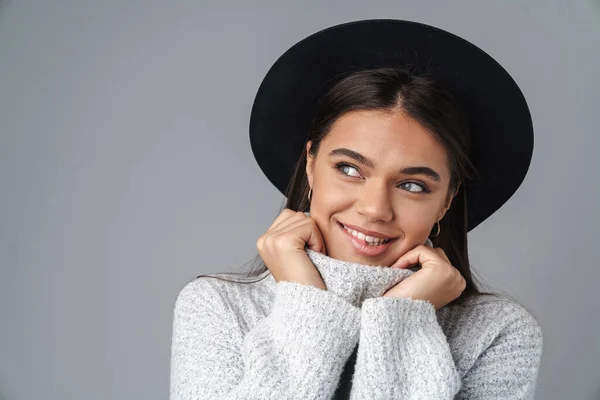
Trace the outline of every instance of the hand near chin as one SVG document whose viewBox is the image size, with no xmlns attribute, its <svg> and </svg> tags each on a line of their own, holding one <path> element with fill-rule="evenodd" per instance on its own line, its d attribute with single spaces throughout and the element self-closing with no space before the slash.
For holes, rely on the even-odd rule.
<svg viewBox="0 0 600 400">
<path fill-rule="evenodd" d="M 433 248 L 423 245 L 419 245 L 399 258 L 390 268 L 407 268 L 415 264 L 421 264 L 421 269 L 387 291 L 383 296 L 390 297 L 410 298 L 414 300 L 426 300 L 433 304 L 435 311 L 459 297 L 466 287 L 466 282 L 458 270 L 452 266 L 449 260 L 441 248 Z"/>
<path fill-rule="evenodd" d="M 318 271 L 305 252 L 305 248 L 326 254 L 323 238 L 314 220 L 304 213 L 291 210 L 286 208 L 278 216 L 267 231 L 257 241 L 257 248 L 262 259 L 276 281 L 282 281 L 295 282 L 307 285 L 311 285 L 325 290 L 326 287 Z"/>
</svg>

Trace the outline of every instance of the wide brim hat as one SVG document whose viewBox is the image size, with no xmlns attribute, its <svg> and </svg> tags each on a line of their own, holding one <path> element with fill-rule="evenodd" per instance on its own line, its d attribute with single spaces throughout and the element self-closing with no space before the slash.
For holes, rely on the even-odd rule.
<svg viewBox="0 0 600 400">
<path fill-rule="evenodd" d="M 530 165 L 533 149 L 533 128 L 530 112 L 522 92 L 506 70 L 488 54 L 468 41 L 441 29 L 420 23 L 399 20 L 380 19 L 357 21 L 334 26 L 315 33 L 295 44 L 277 59 L 264 78 L 255 97 L 250 120 L 250 140 L 253 153 L 258 164 L 271 183 L 284 195 L 296 163 L 303 152 L 318 100 L 342 77 L 353 71 L 372 68 L 411 66 L 439 77 L 450 86 L 469 122 L 472 136 L 472 148 L 469 156 L 478 172 L 478 178 L 465 182 L 468 210 L 468 230 L 473 229 L 497 210 L 513 195 L 523 181 Z"/>
</svg>

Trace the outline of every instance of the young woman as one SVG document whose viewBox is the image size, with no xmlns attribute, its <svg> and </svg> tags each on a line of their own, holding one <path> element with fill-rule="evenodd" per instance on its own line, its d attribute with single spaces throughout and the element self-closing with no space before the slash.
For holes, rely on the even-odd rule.
<svg viewBox="0 0 600 400">
<path fill-rule="evenodd" d="M 253 106 L 250 128 L 252 149 L 265 175 L 287 196 L 287 205 L 257 242 L 262 268 L 249 274 L 256 279 L 201 276 L 186 285 L 178 295 L 174 310 L 171 375 L 171 400 L 228 399 L 533 399 L 542 351 L 542 332 L 536 319 L 519 303 L 488 293 L 481 293 L 471 276 L 466 234 L 504 204 L 522 183 L 532 155 L 533 133 L 529 111 L 520 90 L 505 70 L 481 50 L 462 39 L 430 26 L 398 20 L 369 20 L 335 26 L 308 37 L 288 50 L 273 66 L 262 83 Z"/>
</svg>

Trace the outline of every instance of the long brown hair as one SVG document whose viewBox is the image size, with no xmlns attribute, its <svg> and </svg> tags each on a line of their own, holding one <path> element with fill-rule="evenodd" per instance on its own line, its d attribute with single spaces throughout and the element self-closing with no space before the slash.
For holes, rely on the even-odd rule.
<svg viewBox="0 0 600 400">
<path fill-rule="evenodd" d="M 440 222 L 440 235 L 430 237 L 435 247 L 441 247 L 454 267 L 459 270 L 466 282 L 466 287 L 462 294 L 448 305 L 462 304 L 468 299 L 484 296 L 501 296 L 497 293 L 482 292 L 479 288 L 482 284 L 472 275 L 468 254 L 467 237 L 468 230 L 467 215 L 468 200 L 466 196 L 465 184 L 478 175 L 469 157 L 471 148 L 471 134 L 468 122 L 450 88 L 427 72 L 420 72 L 407 67 L 370 69 L 350 73 L 340 79 L 319 101 L 306 140 L 313 142 L 310 151 L 313 156 L 317 154 L 321 142 L 337 119 L 346 112 L 357 110 L 378 110 L 390 112 L 402 111 L 425 127 L 445 148 L 448 154 L 451 177 L 448 193 L 453 194 L 458 190 L 450 208 Z M 285 194 L 287 199 L 283 207 L 298 211 L 309 211 L 309 202 L 307 198 L 309 187 L 306 172 L 307 153 L 303 150 L 295 166 Z M 258 254 L 254 260 L 254 267 L 246 274 L 230 273 L 244 278 L 237 283 L 253 283 L 266 278 L 268 269 Z M 228 280 L 214 275 L 201 275 L 197 278 L 205 276 Z M 258 278 L 252 281 L 247 278 Z"/>
</svg>

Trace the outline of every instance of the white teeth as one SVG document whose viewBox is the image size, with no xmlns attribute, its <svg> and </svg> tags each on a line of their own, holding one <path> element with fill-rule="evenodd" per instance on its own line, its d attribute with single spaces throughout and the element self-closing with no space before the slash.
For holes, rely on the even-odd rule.
<svg viewBox="0 0 600 400">
<path fill-rule="evenodd" d="M 384 243 L 388 243 L 389 239 L 384 239 L 366 235 L 362 233 L 344 226 L 345 229 L 351 234 L 361 240 L 365 240 L 367 242 L 372 245 L 379 245 Z"/>
</svg>

